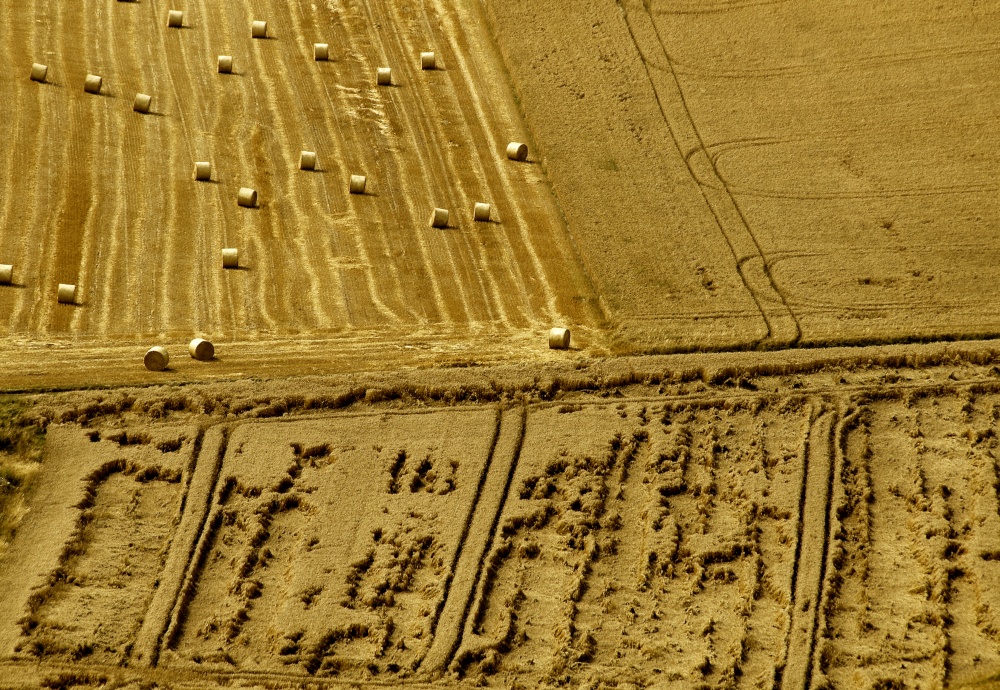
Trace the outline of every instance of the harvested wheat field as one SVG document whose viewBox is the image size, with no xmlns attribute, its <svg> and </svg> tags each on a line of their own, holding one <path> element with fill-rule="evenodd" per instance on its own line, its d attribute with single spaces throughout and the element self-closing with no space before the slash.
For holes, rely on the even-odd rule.
<svg viewBox="0 0 1000 690">
<path fill-rule="evenodd" d="M 0 16 L 0 485 L 0 689 L 353 688 L 908 690 L 1000 687 L 1000 293 L 994 64 L 1000 47 L 1000 9 L 987 3 L 822 3 L 815 0 L 221 0 L 18 0 Z"/>
</svg>

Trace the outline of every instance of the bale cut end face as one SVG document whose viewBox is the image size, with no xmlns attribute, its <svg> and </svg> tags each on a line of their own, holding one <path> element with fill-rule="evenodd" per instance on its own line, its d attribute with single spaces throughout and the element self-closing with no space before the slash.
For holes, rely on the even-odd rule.
<svg viewBox="0 0 1000 690">
<path fill-rule="evenodd" d="M 366 176 L 360 175 L 351 175 L 349 185 L 349 190 L 350 194 L 364 194 L 366 187 Z"/>
<path fill-rule="evenodd" d="M 432 70 L 436 69 L 436 56 L 434 52 L 421 52 L 420 54 L 421 70 Z"/>
<path fill-rule="evenodd" d="M 257 38 L 262 39 L 267 38 L 267 21 L 253 21 L 251 31 L 252 38 Z"/>
<path fill-rule="evenodd" d="M 258 196 L 256 191 L 250 188 L 240 188 L 238 195 L 237 202 L 239 207 L 254 208 L 257 206 Z"/>
<path fill-rule="evenodd" d="M 37 82 L 44 83 L 47 75 L 47 66 L 39 63 L 33 63 L 30 76 L 30 79 Z"/>
<path fill-rule="evenodd" d="M 568 349 L 570 346 L 571 334 L 569 329 L 560 327 L 555 327 L 550 330 L 548 341 L 550 349 Z"/>
<path fill-rule="evenodd" d="M 438 228 L 445 228 L 448 226 L 449 216 L 449 212 L 447 209 L 439 208 L 435 208 L 431 214 L 430 223 L 431 227 Z"/>
<path fill-rule="evenodd" d="M 103 80 L 101 76 L 89 74 L 86 76 L 84 88 L 85 92 L 95 94 L 100 94 L 101 92 Z"/>
<path fill-rule="evenodd" d="M 142 114 L 148 114 L 151 109 L 151 103 L 152 97 L 146 94 L 138 93 L 135 97 L 133 105 L 133 110 Z"/>
<path fill-rule="evenodd" d="M 300 157 L 299 166 L 300 170 L 307 170 L 311 171 L 316 169 L 317 165 L 317 156 L 316 152 L 304 150 L 300 152 Z"/>
<path fill-rule="evenodd" d="M 214 346 L 210 341 L 200 338 L 194 338 L 189 345 L 189 353 L 192 358 L 202 361 L 208 361 L 214 358 Z"/>
<path fill-rule="evenodd" d="M 325 43 L 313 43 L 314 51 L 314 59 L 317 61 L 325 61 L 329 60 L 329 45 Z"/>
<path fill-rule="evenodd" d="M 171 10 L 168 13 L 168 28 L 182 28 L 183 24 L 183 11 Z"/>
<path fill-rule="evenodd" d="M 527 160 L 528 154 L 528 148 L 526 144 L 518 142 L 512 142 L 507 145 L 506 154 L 509 159 L 522 162 Z"/>
<path fill-rule="evenodd" d="M 239 268 L 239 253 L 237 248 L 224 248 L 222 251 L 222 260 L 224 269 L 234 269 Z"/>
<path fill-rule="evenodd" d="M 76 284 L 59 284 L 57 290 L 57 302 L 61 304 L 75 304 L 76 298 Z"/>
<path fill-rule="evenodd" d="M 218 55 L 218 72 L 222 74 L 231 74 L 233 71 L 233 57 L 228 55 Z"/>
<path fill-rule="evenodd" d="M 211 181 L 211 162 L 202 161 L 200 162 L 195 162 L 193 176 L 196 181 Z"/>
<path fill-rule="evenodd" d="M 478 222 L 487 222 L 490 220 L 491 212 L 491 207 L 489 203 L 476 202 L 474 208 L 474 220 Z"/>
<path fill-rule="evenodd" d="M 0 264 L 0 285 L 13 285 L 13 265 L 4 264 Z"/>
<path fill-rule="evenodd" d="M 147 351 L 144 357 L 143 363 L 146 368 L 151 371 L 162 371 L 167 368 L 169 361 L 169 355 L 166 349 L 161 346 L 154 346 Z"/>
<path fill-rule="evenodd" d="M 379 67 L 377 70 L 376 84 L 380 86 L 391 86 L 392 84 L 391 68 L 387 67 Z"/>
</svg>

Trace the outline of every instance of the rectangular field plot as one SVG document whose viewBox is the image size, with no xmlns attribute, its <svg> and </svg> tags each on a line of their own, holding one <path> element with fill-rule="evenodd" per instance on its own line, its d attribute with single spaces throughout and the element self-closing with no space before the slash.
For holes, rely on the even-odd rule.
<svg viewBox="0 0 1000 690">
<path fill-rule="evenodd" d="M 0 565 L 0 656 L 34 661 L 122 663 L 128 660 L 159 578 L 183 504 L 188 472 L 198 433 L 194 427 L 160 427 L 139 433 L 121 431 L 113 433 L 64 428 L 49 429 L 44 472 L 28 523 L 24 525 Z"/>
<path fill-rule="evenodd" d="M 488 407 L 468 410 L 404 414 L 343 415 L 306 421 L 247 423 L 230 434 L 207 524 L 194 555 L 192 586 L 182 593 L 159 665 L 211 670 L 370 678 L 382 674 L 405 677 L 417 667 L 430 646 L 456 558 L 498 429 L 499 413 Z"/>
<path fill-rule="evenodd" d="M 781 407 L 749 403 L 747 409 L 719 402 L 691 408 L 625 402 L 615 405 L 569 405 L 530 412 L 519 460 L 452 671 L 494 686 L 513 676 L 528 687 L 546 684 L 592 687 L 729 687 L 738 680 L 748 687 L 770 686 L 784 665 L 789 631 L 804 453 L 814 404 L 798 402 Z"/>
<path fill-rule="evenodd" d="M 601 313 L 536 156 L 518 163 L 503 155 L 509 141 L 530 140 L 484 21 L 459 2 L 299 2 L 235 0 L 220 7 L 193 4 L 185 9 L 182 29 L 167 27 L 167 7 L 151 2 L 113 2 L 83 13 L 58 0 L 32 0 L 9 6 L 0 30 L 0 112 L 11 145 L 0 149 L 0 264 L 14 265 L 13 285 L 0 287 L 0 337 L 72 337 L 92 343 L 135 342 L 153 334 L 189 337 L 192 330 L 231 340 L 431 330 L 444 336 L 486 326 L 501 331 L 539 329 L 552 322 L 594 325 Z M 129 106 L 137 90 L 152 95 L 152 113 L 141 115 Z M 55 290 L 61 282 L 78 286 L 74 305 L 57 304 Z M 48 63 L 46 83 L 28 80 L 32 58 Z M 429 217 L 436 206 L 450 211 L 447 229 L 430 228 Z M 221 249 L 237 248 L 240 270 L 222 270 Z M 258 192 L 256 208 L 238 207 L 237 192 L 245 186 Z M 83 92 L 88 70 L 104 78 L 101 96 Z M 196 160 L 211 163 L 211 181 L 195 181 L 192 172 Z M 303 148 L 319 156 L 315 170 L 298 169 Z M 218 73 L 218 52 L 232 52 L 233 73 Z M 267 20 L 267 40 L 251 39 L 251 22 Z M 477 201 L 491 205 L 488 223 L 473 220 Z M 420 52 L 434 50 L 437 68 L 421 70 Z M 314 60 L 313 42 L 329 44 L 330 60 Z M 349 192 L 351 175 L 366 176 L 364 194 Z M 376 70 L 391 67 L 392 85 L 376 85 Z"/>
<path fill-rule="evenodd" d="M 984 678 L 1000 672 L 1000 528 L 996 425 L 1000 412 L 1000 396 L 959 392 L 933 397 L 917 397 L 860 404 L 848 418 L 840 440 L 840 479 L 833 500 L 829 574 L 825 583 L 816 668 L 835 688 L 883 687 L 938 688 Z"/>
</svg>

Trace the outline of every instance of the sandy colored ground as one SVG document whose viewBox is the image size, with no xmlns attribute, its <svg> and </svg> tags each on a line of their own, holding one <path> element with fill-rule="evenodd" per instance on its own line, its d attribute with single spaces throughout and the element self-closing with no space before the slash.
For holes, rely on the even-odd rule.
<svg viewBox="0 0 1000 690">
<path fill-rule="evenodd" d="M 10 126 L 0 165 L 5 192 L 0 207 L 0 262 L 15 265 L 15 286 L 0 289 L 1 334 L 17 339 L 70 339 L 75 345 L 205 336 L 243 340 L 291 335 L 304 339 L 356 332 L 433 333 L 446 340 L 472 326 L 490 325 L 495 333 L 564 323 L 600 323 L 601 313 L 537 162 L 515 163 L 502 156 L 506 144 L 527 136 L 483 23 L 451 4 L 186 2 L 184 29 L 168 29 L 166 2 L 87 2 L 83 7 L 43 1 L 8 7 L 2 27 L 2 117 Z M 56 283 L 78 284 L 78 306 L 56 305 Z M 222 271 L 219 251 L 227 246 L 240 249 L 242 270 Z M 243 185 L 259 191 L 259 209 L 237 208 L 236 193 Z M 450 229 L 430 229 L 428 219 L 434 206 L 451 209 Z M 131 111 L 132 98 L 139 91 L 153 95 L 153 114 L 144 116 Z M 196 159 L 213 164 L 213 182 L 196 184 L 191 176 Z M 473 223 L 471 210 L 477 200 L 493 204 L 493 222 Z M 104 77 L 102 96 L 87 95 L 81 87 L 88 72 Z M 366 174 L 369 182 L 365 196 L 347 194 L 350 174 Z M 299 151 L 317 151 L 319 171 L 298 171 Z M 32 61 L 49 64 L 49 84 L 28 81 Z M 253 19 L 268 19 L 269 40 L 251 40 L 249 27 Z M 393 87 L 375 87 L 375 70 L 382 65 L 393 66 Z M 420 71 L 419 52 L 434 49 L 440 69 Z M 217 74 L 217 55 L 234 55 L 235 75 Z M 312 43 L 329 42 L 332 61 L 314 61 Z"/>
<path fill-rule="evenodd" d="M 470 688 L 881 690 L 1000 687 L 1000 354 L 994 194 L 996 8 L 982 5 L 751 0 L 371 0 L 84 1 L 30 0 L 0 10 L 0 264 L 14 263 L 14 286 L 0 286 L 0 688 Z M 171 367 L 155 374 L 140 367 L 142 352 L 154 342 L 170 348 Z M 217 358 L 197 363 L 184 349 L 195 334 L 216 341 Z M 549 326 L 573 328 L 570 352 L 545 348 Z M 226 245 L 240 248 L 242 270 L 223 271 L 218 256 Z M 79 285 L 77 305 L 55 304 L 58 282 Z M 139 115 L 129 107 L 136 91 L 153 94 L 153 114 Z M 530 144 L 526 163 L 502 156 L 509 140 Z M 258 189 L 260 208 L 236 207 L 240 186 Z M 212 183 L 191 180 L 194 160 L 213 162 Z M 449 229 L 428 227 L 432 207 L 451 209 Z M 319 171 L 297 170 L 300 150 L 318 151 Z M 103 96 L 82 92 L 86 73 L 104 76 Z M 48 84 L 27 80 L 32 61 L 49 64 Z M 348 195 L 348 177 L 368 174 L 368 194 Z M 493 204 L 492 222 L 472 222 L 475 201 Z M 392 66 L 394 86 L 375 87 L 375 68 Z M 270 39 L 250 39 L 251 20 L 267 19 Z M 166 28 L 167 9 L 185 10 L 184 29 Z M 235 56 L 235 75 L 216 73 L 217 55 Z M 438 70 L 418 69 L 421 50 L 437 52 Z M 311 43 L 329 42 L 332 60 L 315 62 Z"/>
<path fill-rule="evenodd" d="M 672 357 L 565 369 L 556 388 L 518 368 L 335 379 L 213 384 L 36 394 L 20 420 L 46 429 L 46 442 L 29 516 L 0 560 L 0 652 L 4 687 L 130 685 L 142 679 L 167 687 L 226 683 L 273 687 L 305 683 L 484 685 L 491 687 L 584 686 L 598 688 L 772 687 L 776 688 L 963 687 L 1000 673 L 997 588 L 998 478 L 995 421 L 1000 409 L 1000 377 L 990 354 L 932 354 L 929 347 L 909 351 L 913 367 L 887 368 L 867 359 L 796 366 L 775 352 L 735 377 L 703 360 L 701 369 L 671 369 Z"/>
<path fill-rule="evenodd" d="M 651 0 L 591 0 L 541 3 L 515 0 L 485 4 L 543 162 L 586 264 L 625 338 L 644 347 L 892 341 L 996 334 L 1000 321 L 995 275 L 995 181 L 996 95 L 991 83 L 999 19 L 994 5 L 977 3 L 723 1 Z"/>
</svg>

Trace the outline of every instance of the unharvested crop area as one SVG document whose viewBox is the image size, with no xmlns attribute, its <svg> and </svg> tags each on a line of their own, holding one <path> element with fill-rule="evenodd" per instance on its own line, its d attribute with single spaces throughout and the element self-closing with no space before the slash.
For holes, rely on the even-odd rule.
<svg viewBox="0 0 1000 690">
<path fill-rule="evenodd" d="M 831 363 L 778 373 L 667 369 L 639 360 L 616 375 L 566 369 L 555 387 L 511 371 L 430 386 L 320 388 L 309 382 L 250 391 L 233 384 L 34 395 L 18 420 L 45 435 L 44 452 L 25 521 L 0 559 L 0 658 L 12 688 L 74 681 L 84 685 L 247 683 L 274 687 L 298 683 L 437 683 L 495 687 L 691 688 L 956 687 L 1000 672 L 998 576 L 1000 369 L 948 357 L 934 366 L 892 370 L 870 364 Z"/>
<path fill-rule="evenodd" d="M 917 690 L 1000 687 L 1000 344 L 995 145 L 1000 9 L 980 2 L 707 0 L 17 0 L 0 9 L 0 637 L 0 688 L 456 688 L 622 690 Z M 141 354 L 155 344 L 172 354 L 166 371 L 146 371 Z M 202 362 L 182 349 L 193 336 L 214 340 L 217 356 Z M 546 349 L 546 332 L 556 325 L 572 329 L 570 349 Z M 509 141 L 528 144 L 527 161 L 505 155 Z M 72 304 L 55 299 L 61 283 L 77 286 Z M 195 161 L 211 163 L 211 180 L 194 180 Z M 447 227 L 430 227 L 435 208 L 450 210 Z M 236 205 L 242 187 L 257 191 L 257 204 Z M 148 114 L 132 108 L 136 93 L 152 96 Z M 300 151 L 317 153 L 316 169 L 300 169 Z M 238 249 L 238 266 L 222 267 L 222 249 Z M 365 193 L 349 193 L 351 176 L 366 175 Z M 83 89 L 88 74 L 102 77 L 99 95 Z M 251 37 L 251 23 L 263 20 L 267 37 Z"/>
</svg>

